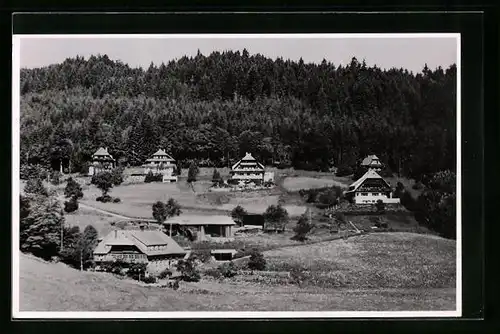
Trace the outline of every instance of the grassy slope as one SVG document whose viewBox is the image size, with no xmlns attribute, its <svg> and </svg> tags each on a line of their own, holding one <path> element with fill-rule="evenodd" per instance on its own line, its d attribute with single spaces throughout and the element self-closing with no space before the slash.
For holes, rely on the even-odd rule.
<svg viewBox="0 0 500 334">
<path fill-rule="evenodd" d="M 213 311 L 217 310 L 238 311 L 265 311 L 390 310 L 453 310 L 455 301 L 454 290 L 450 283 L 433 287 L 415 289 L 415 283 L 401 289 L 388 285 L 370 289 L 368 285 L 360 288 L 345 288 L 327 289 L 315 287 L 299 288 L 295 286 L 266 286 L 247 283 L 203 281 L 196 283 L 182 283 L 179 291 L 154 287 L 144 287 L 130 281 L 118 279 L 108 274 L 85 272 L 81 273 L 62 264 L 49 264 L 22 254 L 20 260 L 20 311 Z M 397 234 L 376 234 L 346 241 L 338 241 L 312 246 L 270 251 L 266 254 L 270 262 L 292 258 L 312 266 L 319 264 L 319 256 L 325 262 L 352 267 L 351 273 L 363 279 L 371 278 L 370 273 L 389 270 L 392 275 L 402 274 L 419 278 L 423 273 L 415 268 L 432 265 L 433 277 L 448 277 L 451 267 L 443 266 L 443 259 L 451 260 L 454 249 L 451 242 L 439 238 Z M 428 249 L 427 255 L 423 254 L 422 249 Z M 419 250 L 411 256 L 413 249 Z"/>
<path fill-rule="evenodd" d="M 269 263 L 270 267 L 288 270 L 294 267 L 301 267 L 312 272 L 319 282 L 328 285 L 341 287 L 362 288 L 454 288 L 456 278 L 456 266 L 455 241 L 433 236 L 408 233 L 376 233 L 349 238 L 345 241 L 324 242 L 311 245 L 271 250 L 264 253 Z"/>
</svg>

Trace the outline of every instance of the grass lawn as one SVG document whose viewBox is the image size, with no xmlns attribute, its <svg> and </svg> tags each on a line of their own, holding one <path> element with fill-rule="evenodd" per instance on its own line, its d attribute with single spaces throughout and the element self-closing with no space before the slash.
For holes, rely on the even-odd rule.
<svg viewBox="0 0 500 334">
<path fill-rule="evenodd" d="M 300 176 L 296 177 L 285 177 L 282 184 L 285 189 L 289 191 L 298 191 L 302 189 L 306 189 L 319 188 L 333 186 L 339 186 L 343 188 L 347 187 L 350 183 L 346 183 L 335 180 L 331 177 L 330 178 L 322 177 L 303 177 Z"/>
<path fill-rule="evenodd" d="M 103 237 L 112 231 L 112 227 L 109 223 L 120 221 L 120 219 L 103 214 L 86 208 L 80 207 L 78 210 L 72 213 L 65 213 L 65 221 L 67 226 L 78 226 L 82 232 L 86 226 L 91 225 L 95 227 L 98 232 L 99 237 Z"/>
<path fill-rule="evenodd" d="M 279 192 L 266 190 L 249 192 L 227 193 L 208 193 L 207 191 L 211 184 L 211 181 L 198 181 L 193 184 L 195 191 L 183 180 L 176 183 L 144 183 L 124 185 L 115 187 L 110 190 L 110 195 L 121 199 L 121 203 L 102 203 L 95 200 L 102 193 L 95 187 L 91 187 L 84 191 L 83 203 L 101 209 L 131 217 L 144 218 L 152 218 L 151 207 L 157 200 L 166 202 L 170 197 L 178 201 L 185 212 L 192 210 L 216 214 L 230 212 L 236 205 L 242 205 L 248 212 L 261 213 L 265 211 L 269 205 L 278 204 L 279 198 Z M 306 207 L 295 204 L 288 205 L 285 202 L 284 206 L 292 217 L 302 214 Z"/>
<path fill-rule="evenodd" d="M 272 270 L 291 270 L 295 268 L 300 268 L 309 272 L 308 277 L 311 284 L 329 287 L 354 288 L 360 289 L 373 288 L 393 289 L 444 288 L 454 288 L 456 279 L 456 268 L 455 241 L 433 236 L 408 233 L 373 233 L 368 235 L 355 236 L 345 240 L 338 240 L 302 246 L 271 250 L 264 253 L 268 266 Z"/>
<path fill-rule="evenodd" d="M 340 276 L 336 272 L 342 270 L 350 279 L 344 287 L 299 286 L 294 285 L 274 286 L 233 280 L 213 281 L 205 278 L 196 283 L 182 283 L 178 291 L 156 287 L 145 287 L 134 282 L 102 273 L 80 272 L 61 264 L 47 263 L 26 255 L 20 255 L 20 311 L 336 311 L 397 311 L 420 310 L 454 310 L 455 302 L 454 276 L 450 273 L 454 267 L 453 257 L 454 243 L 439 238 L 391 234 L 373 234 L 366 236 L 314 245 L 274 250 L 264 253 L 270 265 L 281 262 L 300 263 L 313 270 L 331 271 L 334 277 Z M 423 254 L 423 249 L 427 249 L 427 254 Z"/>
</svg>

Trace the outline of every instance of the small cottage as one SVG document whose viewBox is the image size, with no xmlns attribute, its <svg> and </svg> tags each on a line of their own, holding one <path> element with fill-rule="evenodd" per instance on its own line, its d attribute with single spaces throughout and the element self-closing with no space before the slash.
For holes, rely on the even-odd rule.
<svg viewBox="0 0 500 334">
<path fill-rule="evenodd" d="M 368 170 L 381 171 L 383 167 L 383 165 L 380 160 L 376 155 L 370 155 L 363 159 L 363 160 L 361 164 L 361 167 L 368 169 Z"/>
<path fill-rule="evenodd" d="M 144 170 L 144 174 L 148 174 L 150 171 L 154 174 L 163 174 L 163 182 L 177 182 L 177 175 L 175 175 L 175 169 L 176 167 L 175 160 L 168 154 L 163 149 L 159 149 L 156 153 L 153 154 L 151 158 L 146 160 L 146 162 L 143 166 Z"/>
<path fill-rule="evenodd" d="M 236 253 L 238 252 L 234 249 L 213 249 L 215 250 L 211 250 L 211 254 L 216 261 L 229 261 L 233 260 L 234 255 L 238 254 Z"/>
<path fill-rule="evenodd" d="M 261 184 L 264 179 L 265 170 L 264 166 L 255 159 L 250 153 L 246 153 L 246 155 L 239 161 L 232 166 L 230 173 L 232 181 L 243 184 L 252 182 L 256 184 Z"/>
<path fill-rule="evenodd" d="M 100 172 L 112 170 L 115 166 L 115 160 L 111 154 L 109 153 L 107 148 L 100 147 L 92 156 L 92 161 L 89 167 L 88 176 L 92 176 Z"/>
<path fill-rule="evenodd" d="M 356 204 L 373 204 L 380 200 L 388 204 L 395 204 L 400 202 L 400 198 L 393 198 L 392 195 L 393 194 L 391 186 L 374 170 L 369 170 L 360 178 L 351 184 L 345 194 L 346 198 L 351 199 Z"/>
<path fill-rule="evenodd" d="M 173 265 L 178 259 L 182 259 L 187 252 L 181 247 L 171 238 L 162 232 L 157 230 L 146 230 L 142 228 L 138 230 L 115 230 L 111 232 L 100 241 L 93 253 L 95 262 L 97 264 L 119 260 L 132 263 L 147 263 L 148 267 L 148 271 L 161 271 Z"/>
<path fill-rule="evenodd" d="M 228 216 L 216 215 L 212 216 L 192 215 L 182 215 L 180 216 L 173 217 L 165 221 L 165 225 L 169 225 L 183 227 L 187 228 L 193 232 L 196 241 L 229 241 L 233 239 L 233 226 L 237 224 Z"/>
</svg>

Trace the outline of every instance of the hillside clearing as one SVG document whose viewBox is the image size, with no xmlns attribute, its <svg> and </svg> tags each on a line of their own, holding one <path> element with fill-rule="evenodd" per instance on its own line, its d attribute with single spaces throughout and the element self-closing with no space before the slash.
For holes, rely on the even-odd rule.
<svg viewBox="0 0 500 334">
<path fill-rule="evenodd" d="M 390 270 L 386 276 L 394 276 L 392 283 L 404 277 L 416 277 L 415 281 L 403 279 L 403 284 L 383 284 L 384 280 L 373 280 L 381 286 L 374 288 L 370 284 L 332 288 L 308 285 L 301 287 L 295 285 L 273 286 L 248 282 L 216 281 L 204 279 L 197 283 L 181 283 L 181 289 L 177 291 L 155 287 L 147 287 L 126 279 L 120 279 L 108 274 L 77 271 L 62 264 L 49 263 L 21 254 L 20 259 L 20 311 L 336 311 L 348 311 L 454 310 L 455 306 L 455 290 L 450 273 L 454 264 L 454 242 L 435 237 L 394 234 L 376 234 L 350 239 L 269 251 L 265 255 L 270 265 L 280 262 L 300 263 L 312 270 L 320 270 L 333 272 L 351 267 L 352 271 L 344 270 L 352 282 L 372 279 L 374 272 L 380 273 Z M 434 265 L 431 279 L 425 277 L 424 272 L 414 269 Z M 435 284 L 420 285 L 414 283 L 421 281 L 434 282 Z M 443 266 L 447 260 L 453 265 Z M 428 252 L 427 256 L 421 251 L 426 248 Z M 437 258 L 430 255 L 436 252 Z"/>
</svg>

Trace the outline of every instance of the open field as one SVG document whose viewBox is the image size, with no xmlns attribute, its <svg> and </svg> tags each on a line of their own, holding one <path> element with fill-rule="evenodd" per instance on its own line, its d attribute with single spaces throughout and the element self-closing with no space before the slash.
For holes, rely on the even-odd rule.
<svg viewBox="0 0 500 334">
<path fill-rule="evenodd" d="M 77 226 L 80 228 L 80 232 L 84 230 L 86 226 L 91 225 L 95 228 L 98 232 L 99 237 L 103 237 L 112 231 L 112 227 L 109 223 L 120 221 L 121 219 L 100 213 L 80 206 L 78 210 L 72 213 L 65 213 L 65 221 L 67 226 Z"/>
<path fill-rule="evenodd" d="M 456 268 L 455 241 L 433 236 L 408 233 L 375 233 L 365 235 L 355 236 L 348 239 L 317 243 L 312 245 L 285 248 L 271 250 L 264 253 L 269 265 L 272 270 L 291 270 L 296 267 L 310 272 L 310 278 L 316 284 L 330 287 L 361 288 L 455 288 Z"/>
<path fill-rule="evenodd" d="M 373 311 L 433 310 L 451 310 L 455 309 L 454 269 L 454 242 L 435 237 L 392 233 L 388 234 L 372 234 L 349 239 L 304 246 L 276 249 L 265 253 L 270 267 L 278 268 L 298 264 L 315 273 L 316 277 L 323 275 L 336 287 L 329 287 L 320 280 L 319 284 L 291 285 L 271 285 L 231 279 L 218 281 L 205 278 L 196 283 L 182 283 L 178 291 L 156 287 L 147 287 L 125 279 L 119 279 L 109 274 L 77 271 L 62 264 L 49 263 L 21 254 L 20 259 L 20 311 L 333 311 L 360 310 Z"/>
<path fill-rule="evenodd" d="M 323 187 L 338 186 L 343 188 L 347 188 L 348 184 L 335 180 L 331 178 L 321 177 L 285 177 L 282 184 L 285 189 L 289 191 L 298 191 L 302 189 L 322 188 Z"/>
<path fill-rule="evenodd" d="M 80 201 L 94 207 L 131 217 L 144 218 L 151 218 L 151 205 L 157 201 L 166 201 L 170 198 L 174 198 L 180 204 L 184 211 L 191 210 L 217 214 L 228 213 L 237 205 L 241 205 L 250 213 L 263 213 L 269 205 L 278 204 L 279 194 L 270 193 L 266 190 L 241 193 L 207 193 L 211 183 L 207 181 L 198 181 L 193 185 L 194 191 L 186 182 L 180 181 L 176 183 L 146 183 L 123 185 L 111 189 L 110 196 L 121 198 L 121 203 L 102 203 L 95 200 L 102 193 L 95 187 L 91 187 L 84 191 L 84 198 Z M 294 204 L 288 205 L 285 202 L 284 206 L 292 217 L 302 214 L 306 207 Z"/>
</svg>

